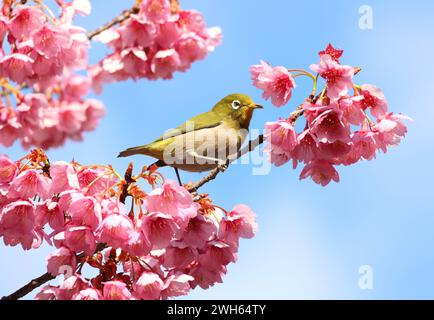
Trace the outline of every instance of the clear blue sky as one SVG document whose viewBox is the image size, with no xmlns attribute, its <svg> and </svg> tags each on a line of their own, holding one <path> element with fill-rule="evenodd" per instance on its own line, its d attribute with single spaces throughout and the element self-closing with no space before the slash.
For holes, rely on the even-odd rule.
<svg viewBox="0 0 434 320">
<path fill-rule="evenodd" d="M 63 148 L 49 151 L 51 161 L 75 159 L 82 163 L 111 163 L 121 172 L 130 159 L 116 159 L 117 152 L 127 147 L 142 144 L 196 114 L 208 109 L 221 97 L 232 92 L 248 93 L 267 107 L 257 113 L 251 127 L 261 129 L 265 121 L 288 115 L 308 93 L 311 87 L 307 79 L 300 82 L 291 104 L 279 110 L 261 99 L 260 92 L 251 85 L 248 68 L 263 58 L 275 65 L 306 68 L 318 59 L 316 53 L 330 42 L 345 50 L 343 62 L 364 67 L 357 81 L 373 83 L 383 88 L 393 111 L 405 113 L 415 120 L 409 126 L 409 134 L 400 146 L 375 160 L 340 169 L 341 183 L 322 188 L 310 181 L 298 181 L 299 173 L 288 166 L 272 169 L 269 175 L 253 176 L 251 165 L 236 165 L 204 188 L 220 206 L 230 208 L 239 203 L 248 204 L 258 215 L 259 231 L 255 239 L 241 242 L 238 262 L 230 266 L 223 283 L 205 291 L 196 289 L 189 297 L 194 299 L 265 298 L 342 298 L 347 299 L 434 298 L 434 226 L 433 167 L 434 157 L 433 138 L 434 108 L 432 94 L 434 87 L 432 56 L 434 51 L 433 1 L 368 1 L 374 13 L 374 30 L 360 31 L 358 8 L 365 3 L 357 1 L 278 1 L 180 0 L 183 8 L 196 8 L 203 12 L 209 25 L 220 25 L 224 33 L 224 43 L 204 61 L 195 64 L 189 72 L 176 75 L 175 80 L 151 82 L 145 81 L 119 83 L 107 86 L 100 98 L 106 102 L 108 113 L 98 130 L 86 135 L 84 143 L 68 142 Z M 0 296 L 10 292 L 45 271 L 45 256 L 51 251 L 49 247 L 24 253 L 21 249 L 0 246 Z M 95 1 L 92 17 L 78 20 L 84 27 L 94 28 L 107 21 L 132 1 Z M 358 286 L 358 267 L 369 264 L 374 270 L 374 289 L 361 291 Z M 91 60 L 96 61 L 106 50 L 103 46 L 93 44 Z M 16 144 L 11 150 L 0 149 L 14 158 L 22 157 L 24 151 Z M 135 163 L 148 164 L 152 159 L 137 157 Z M 183 175 L 184 179 L 198 180 L 199 174 Z M 172 170 L 164 169 L 165 176 L 174 178 Z"/>
</svg>

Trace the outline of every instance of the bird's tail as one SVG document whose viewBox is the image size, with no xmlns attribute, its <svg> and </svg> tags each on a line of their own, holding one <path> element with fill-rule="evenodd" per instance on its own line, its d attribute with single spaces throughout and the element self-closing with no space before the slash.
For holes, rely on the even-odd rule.
<svg viewBox="0 0 434 320">
<path fill-rule="evenodd" d="M 145 146 L 137 146 L 139 147 L 135 147 L 129 148 L 119 153 L 118 157 L 126 157 L 139 154 L 147 154 L 147 147 Z"/>
</svg>

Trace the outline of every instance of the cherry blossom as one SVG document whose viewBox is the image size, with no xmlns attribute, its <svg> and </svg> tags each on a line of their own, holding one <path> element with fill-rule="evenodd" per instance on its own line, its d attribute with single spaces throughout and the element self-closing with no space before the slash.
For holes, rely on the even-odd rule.
<svg viewBox="0 0 434 320">
<path fill-rule="evenodd" d="M 35 299 L 66 300 L 104 300 L 167 299 L 187 294 L 198 285 L 207 288 L 221 281 L 228 264 L 236 262 L 240 238 L 252 238 L 258 229 L 253 211 L 245 205 L 238 205 L 224 214 L 216 214 L 224 209 L 213 205 L 207 195 L 195 196 L 173 181 L 165 179 L 157 172 L 148 168 L 133 178 L 134 182 L 128 187 L 112 167 L 100 165 L 85 166 L 78 163 L 61 161 L 50 163 L 42 150 L 36 149 L 18 161 L 13 161 L 5 155 L 0 155 L 0 236 L 6 245 L 14 246 L 21 245 L 24 250 L 36 249 L 44 243 L 55 247 L 47 258 L 47 271 L 53 276 L 63 275 L 65 279 L 57 286 L 44 286 Z M 120 200 L 126 186 L 132 199 L 132 209 L 128 212 L 125 205 Z M 137 183 L 142 179 L 152 190 L 146 191 Z M 87 274 L 86 270 L 90 268 L 97 271 Z M 157 184 L 156 177 L 163 180 Z"/>
<path fill-rule="evenodd" d="M 132 14 L 127 20 L 116 27 L 107 30 L 96 36 L 96 39 L 112 48 L 113 52 L 101 60 L 97 65 L 89 67 L 89 73 L 92 79 L 92 86 L 96 92 L 101 92 L 104 83 L 134 79 L 146 78 L 150 80 L 163 79 L 171 79 L 176 71 L 187 71 L 195 61 L 204 59 L 221 41 L 221 31 L 218 27 L 212 28 L 207 28 L 202 15 L 196 10 L 185 10 L 172 6 L 169 0 L 143 0 L 140 4 L 136 13 Z"/>
<path fill-rule="evenodd" d="M 288 103 L 292 96 L 292 91 L 296 86 L 295 80 L 290 72 L 284 67 L 280 66 L 272 68 L 268 63 L 261 61 L 261 64 L 252 66 L 250 70 L 254 86 L 262 90 L 263 90 L 263 98 L 272 100 L 273 105 L 280 107 Z"/>
<path fill-rule="evenodd" d="M 314 182 L 325 186 L 332 181 L 339 182 L 340 177 L 336 167 L 340 165 L 350 165 L 362 160 L 370 160 L 375 159 L 379 150 L 386 153 L 389 147 L 398 145 L 408 132 L 404 122 L 408 117 L 388 111 L 388 104 L 384 94 L 380 88 L 370 84 L 357 85 L 354 81 L 354 76 L 362 69 L 340 64 L 340 60 L 344 50 L 336 49 L 330 43 L 325 50 L 319 52 L 320 62 L 309 67 L 318 75 L 299 69 L 287 69 L 279 66 L 282 80 L 285 73 L 287 84 L 279 86 L 276 69 L 263 62 L 259 65 L 251 66 L 251 73 L 254 86 L 264 91 L 264 98 L 275 97 L 282 97 L 282 92 L 289 92 L 288 99 L 271 100 L 274 105 L 281 106 L 287 103 L 290 97 L 290 86 L 288 80 L 296 76 L 308 76 L 315 82 L 310 96 L 287 118 L 266 122 L 264 137 L 267 143 L 264 149 L 273 165 L 281 166 L 290 161 L 295 169 L 302 162 L 304 166 L 301 172 L 300 179 L 312 178 Z M 295 129 L 302 116 L 305 120 L 303 130 L 299 131 Z M 320 77 L 324 82 L 324 88 L 319 92 Z"/>
</svg>

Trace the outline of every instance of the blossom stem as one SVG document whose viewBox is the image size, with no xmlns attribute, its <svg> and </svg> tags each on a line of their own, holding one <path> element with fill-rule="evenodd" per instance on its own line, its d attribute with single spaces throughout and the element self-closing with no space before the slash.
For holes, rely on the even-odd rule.
<svg viewBox="0 0 434 320">
<path fill-rule="evenodd" d="M 131 9 L 123 11 L 120 15 L 116 17 L 111 21 L 97 29 L 87 34 L 88 39 L 91 40 L 96 36 L 109 29 L 118 24 L 120 24 L 125 21 L 129 18 L 134 14 L 138 13 L 139 9 L 139 7 L 142 1 L 138 0 Z"/>
<path fill-rule="evenodd" d="M 248 145 L 241 149 L 234 157 L 230 159 L 227 165 L 238 159 L 244 155 L 250 152 L 251 152 L 264 142 L 264 135 L 262 134 L 256 138 L 249 141 Z M 188 188 L 186 189 L 191 193 L 196 191 L 205 184 L 212 180 L 214 180 L 221 171 L 222 170 L 218 167 L 218 168 L 214 169 L 206 176 Z"/>
<path fill-rule="evenodd" d="M 47 18 L 54 24 L 56 24 L 57 19 L 55 15 L 49 7 L 40 0 L 33 0 L 38 6 Z"/>
<path fill-rule="evenodd" d="M 311 73 L 305 70 L 301 69 L 288 69 L 288 72 L 297 72 L 299 73 L 298 76 L 301 75 L 305 75 L 309 77 L 314 81 L 315 81 L 316 77 Z"/>
<path fill-rule="evenodd" d="M 314 81 L 313 88 L 310 95 L 311 100 L 315 97 L 317 89 L 318 79 L 319 75 L 318 73 L 315 77 Z"/>
</svg>

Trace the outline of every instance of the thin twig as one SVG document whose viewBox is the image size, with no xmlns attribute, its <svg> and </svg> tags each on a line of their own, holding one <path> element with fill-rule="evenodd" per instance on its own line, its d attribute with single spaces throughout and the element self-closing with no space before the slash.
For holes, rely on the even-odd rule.
<svg viewBox="0 0 434 320">
<path fill-rule="evenodd" d="M 231 158 L 226 166 L 226 167 L 232 163 L 234 161 L 238 159 L 244 155 L 252 151 L 264 142 L 264 137 L 261 133 L 257 138 L 249 141 L 248 145 L 243 148 L 237 153 L 235 157 L 231 157 Z M 194 192 L 196 191 L 205 184 L 212 180 L 214 180 L 220 172 L 225 171 L 223 170 L 227 168 L 224 168 L 220 166 L 211 171 L 208 175 L 203 178 L 196 183 L 191 186 L 187 189 L 190 192 Z"/>
<path fill-rule="evenodd" d="M 138 13 L 139 9 L 139 7 L 135 5 L 131 9 L 123 11 L 120 15 L 116 17 L 111 21 L 97 29 L 87 34 L 88 39 L 91 40 L 96 36 L 109 29 L 118 24 L 120 24 L 125 21 L 133 14 L 134 14 Z"/>
<path fill-rule="evenodd" d="M 140 7 L 140 5 L 143 0 L 136 0 L 136 2 L 132 8 L 128 10 L 123 11 L 120 15 L 116 17 L 111 21 L 97 29 L 87 34 L 88 39 L 91 40 L 97 35 L 100 34 L 105 31 L 118 24 L 120 24 L 127 20 L 127 19 L 131 17 L 131 15 L 139 13 Z M 174 14 L 180 11 L 180 9 L 179 0 L 170 0 L 171 8 L 171 12 Z"/>
</svg>

